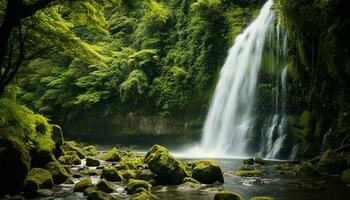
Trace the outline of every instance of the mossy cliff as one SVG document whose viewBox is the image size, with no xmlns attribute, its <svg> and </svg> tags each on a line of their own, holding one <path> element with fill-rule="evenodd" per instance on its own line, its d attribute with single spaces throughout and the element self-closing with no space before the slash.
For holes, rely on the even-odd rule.
<svg viewBox="0 0 350 200">
<path fill-rule="evenodd" d="M 309 0 L 311 1 L 297 0 L 292 1 L 286 0 L 274 0 L 274 8 L 281 20 L 282 27 L 286 29 L 288 36 L 288 86 L 287 109 L 290 116 L 288 120 L 289 123 L 288 132 L 294 137 L 295 143 L 299 143 L 299 156 L 313 156 L 328 147 L 337 147 L 349 142 L 350 124 L 350 51 L 350 42 L 349 38 L 350 30 L 350 15 L 348 8 L 348 0 Z M 326 144 L 323 139 L 326 133 L 330 133 Z"/>
</svg>

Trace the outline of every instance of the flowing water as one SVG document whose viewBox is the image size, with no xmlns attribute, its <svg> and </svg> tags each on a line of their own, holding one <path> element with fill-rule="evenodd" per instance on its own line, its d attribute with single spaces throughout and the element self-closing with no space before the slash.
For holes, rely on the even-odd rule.
<svg viewBox="0 0 350 200">
<path fill-rule="evenodd" d="M 202 139 L 200 146 L 197 151 L 206 154 L 210 154 L 215 156 L 228 155 L 239 157 L 250 156 L 261 156 L 267 158 L 279 158 L 279 151 L 282 147 L 286 139 L 285 128 L 287 121 L 286 111 L 287 73 L 286 57 L 287 55 L 287 37 L 284 31 L 280 27 L 274 14 L 271 10 L 272 0 L 268 0 L 261 10 L 259 15 L 236 39 L 234 44 L 229 51 L 226 61 L 221 70 L 220 76 L 204 127 Z M 259 72 L 263 69 L 275 77 L 272 81 L 275 85 L 273 95 L 269 98 L 274 104 L 273 112 L 267 114 L 261 127 L 257 127 L 260 131 L 253 131 L 257 119 L 260 117 L 257 113 L 256 106 L 257 87 L 259 83 Z M 254 140 L 260 140 L 260 147 L 254 147 L 255 151 L 248 151 L 255 144 Z M 256 138 L 256 134 L 260 134 L 260 138 Z"/>
</svg>

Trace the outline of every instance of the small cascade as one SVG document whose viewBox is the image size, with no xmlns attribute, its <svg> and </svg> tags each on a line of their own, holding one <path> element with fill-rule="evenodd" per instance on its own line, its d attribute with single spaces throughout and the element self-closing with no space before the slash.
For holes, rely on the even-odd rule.
<svg viewBox="0 0 350 200">
<path fill-rule="evenodd" d="M 287 37 L 285 32 L 281 29 L 271 8 L 273 3 L 272 0 L 268 0 L 261 10 L 259 15 L 236 39 L 234 44 L 229 51 L 227 59 L 221 70 L 220 76 L 210 108 L 206 119 L 199 151 L 209 155 L 227 155 L 240 157 L 245 156 L 253 156 L 258 155 L 268 158 L 277 158 L 280 150 L 286 138 L 285 131 L 287 120 L 286 112 L 287 72 L 286 58 L 287 52 Z M 256 120 L 261 116 L 257 113 L 256 104 L 257 88 L 259 81 L 259 71 L 264 70 L 274 77 L 272 81 L 275 85 L 273 91 L 274 95 L 270 97 L 273 105 L 272 112 L 267 114 L 262 126 L 257 128 L 262 132 L 252 130 L 256 125 Z M 260 146 L 256 145 L 255 140 L 260 140 Z M 260 134 L 258 138 L 255 135 Z"/>
<path fill-rule="evenodd" d="M 324 152 L 325 151 L 328 144 L 328 141 L 330 136 L 332 132 L 332 128 L 331 127 L 323 137 L 321 148 L 321 152 Z"/>
</svg>

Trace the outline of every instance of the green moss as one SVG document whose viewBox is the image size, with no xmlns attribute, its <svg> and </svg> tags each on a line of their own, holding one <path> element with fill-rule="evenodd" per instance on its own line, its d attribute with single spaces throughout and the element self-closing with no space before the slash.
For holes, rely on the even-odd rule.
<svg viewBox="0 0 350 200">
<path fill-rule="evenodd" d="M 123 178 L 124 180 L 135 179 L 138 173 L 138 171 L 136 170 L 120 170 L 119 172 Z"/>
<path fill-rule="evenodd" d="M 255 169 L 253 170 L 239 170 L 234 173 L 234 175 L 239 176 L 261 176 L 263 172 L 263 171 L 259 169 Z"/>
<path fill-rule="evenodd" d="M 142 192 L 134 194 L 131 196 L 131 200 L 152 200 L 154 199 L 151 193 L 147 191 L 142 191 Z"/>
<path fill-rule="evenodd" d="M 136 179 L 138 179 L 148 181 L 153 180 L 155 179 L 155 175 L 148 169 L 146 170 L 138 170 L 136 175 Z"/>
<path fill-rule="evenodd" d="M 65 182 L 70 176 L 63 166 L 60 163 L 56 162 L 51 162 L 46 165 L 46 169 L 52 173 L 53 179 L 55 184 L 60 184 Z"/>
<path fill-rule="evenodd" d="M 225 191 L 221 191 L 215 194 L 214 199 L 215 200 L 243 200 L 243 199 L 240 194 L 231 192 L 226 190 Z"/>
<path fill-rule="evenodd" d="M 102 154 L 103 155 L 98 156 L 98 159 L 111 162 L 116 162 L 121 161 L 122 158 L 121 157 L 119 154 L 117 149 L 115 148 L 114 148 L 110 150 Z"/>
<path fill-rule="evenodd" d="M 103 179 L 101 179 L 97 184 L 96 186 L 98 190 L 108 193 L 110 193 L 114 192 L 114 185 L 111 183 Z"/>
<path fill-rule="evenodd" d="M 243 163 L 246 165 L 254 165 L 254 158 L 250 158 L 243 160 Z"/>
<path fill-rule="evenodd" d="M 24 190 L 25 196 L 31 197 L 36 195 L 36 191 L 39 189 L 48 189 L 52 187 L 53 185 L 53 183 L 52 174 L 48 171 L 44 169 L 38 168 L 32 168 L 29 172 L 27 177 L 24 181 Z"/>
<path fill-rule="evenodd" d="M 83 192 L 88 188 L 92 186 L 93 186 L 91 179 L 92 178 L 85 178 L 87 179 L 83 179 L 79 181 L 79 182 L 74 185 L 74 192 Z"/>
<path fill-rule="evenodd" d="M 350 169 L 348 169 L 344 171 L 341 173 L 341 179 L 344 183 L 349 184 L 350 184 Z"/>
<path fill-rule="evenodd" d="M 298 121 L 298 126 L 301 128 L 303 128 L 307 127 L 308 124 L 310 120 L 311 116 L 310 112 L 308 111 L 304 111 L 300 117 Z"/>
<path fill-rule="evenodd" d="M 84 150 L 80 147 L 79 146 L 75 141 L 66 141 L 63 143 L 63 147 L 65 151 L 75 151 L 79 157 L 81 159 L 85 158 L 86 154 L 85 156 Z"/>
<path fill-rule="evenodd" d="M 295 168 L 295 170 L 297 174 L 306 175 L 317 175 L 318 173 L 316 167 L 316 166 L 311 163 L 307 162 L 305 162 Z"/>
<path fill-rule="evenodd" d="M 63 134 L 60 126 L 56 125 L 51 125 L 52 132 L 51 134 L 51 138 L 55 143 L 55 149 L 54 154 L 56 158 L 57 158 L 62 155 L 63 149 L 62 150 L 63 140 Z"/>
<path fill-rule="evenodd" d="M 265 160 L 261 159 L 263 158 L 257 157 L 254 159 L 254 163 L 260 165 L 265 165 Z"/>
<path fill-rule="evenodd" d="M 101 191 L 95 191 L 91 193 L 88 196 L 87 200 L 113 200 L 116 199 L 112 197 L 112 196 Z"/>
<path fill-rule="evenodd" d="M 96 156 L 97 154 L 97 148 L 95 146 L 91 145 L 89 146 L 83 147 L 83 149 L 85 152 L 86 156 Z"/>
<path fill-rule="evenodd" d="M 87 196 L 92 195 L 90 194 L 97 191 L 97 188 L 94 186 L 90 186 L 84 190 L 84 196 Z"/>
<path fill-rule="evenodd" d="M 183 178 L 187 177 L 188 175 L 185 169 L 185 167 L 181 162 L 174 158 L 166 151 L 162 150 L 164 148 L 160 148 L 160 149 L 151 154 L 147 154 L 149 155 L 146 160 L 148 161 L 148 165 L 151 171 L 156 174 L 159 181 L 169 184 L 178 184 L 182 183 Z"/>
<path fill-rule="evenodd" d="M 103 168 L 101 176 L 101 178 L 104 178 L 109 181 L 115 182 L 122 181 L 123 179 L 119 172 L 114 168 L 112 167 L 110 168 Z"/>
<path fill-rule="evenodd" d="M 339 174 L 344 170 L 346 169 L 346 161 L 342 156 L 337 154 L 334 150 L 327 150 L 322 156 L 320 160 L 317 164 L 317 169 L 321 172 L 331 174 Z"/>
<path fill-rule="evenodd" d="M 192 172 L 192 178 L 193 178 L 202 183 L 209 184 L 213 183 L 217 181 L 221 183 L 224 183 L 223 172 L 221 168 L 217 162 L 212 160 L 203 160 L 205 161 L 200 161 L 196 162 Z"/>
<path fill-rule="evenodd" d="M 149 160 L 153 158 L 151 157 L 153 157 L 161 152 L 168 153 L 169 153 L 168 149 L 167 149 L 164 147 L 157 144 L 155 145 L 153 145 L 147 152 L 147 153 L 144 158 L 144 162 L 147 163 L 148 163 Z"/>
<path fill-rule="evenodd" d="M 130 179 L 128 182 L 126 190 L 128 194 L 133 194 L 138 193 L 141 191 L 141 187 L 142 188 L 147 191 L 150 191 L 151 186 L 150 186 L 148 182 L 143 180 Z"/>
<path fill-rule="evenodd" d="M 65 155 L 60 157 L 59 157 L 58 161 L 63 165 L 77 165 L 81 164 L 81 162 L 80 158 L 76 155 Z"/>
<path fill-rule="evenodd" d="M 252 197 L 251 200 L 274 200 L 274 198 L 270 197 L 260 196 L 256 196 L 258 197 Z"/>
</svg>

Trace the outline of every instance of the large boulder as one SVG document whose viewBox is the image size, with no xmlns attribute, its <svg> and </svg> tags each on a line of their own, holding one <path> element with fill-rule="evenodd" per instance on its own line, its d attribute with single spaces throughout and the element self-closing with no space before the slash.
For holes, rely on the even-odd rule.
<svg viewBox="0 0 350 200">
<path fill-rule="evenodd" d="M 75 151 L 79 157 L 81 159 L 85 158 L 86 154 L 85 156 L 84 150 L 80 147 L 79 146 L 75 141 L 65 141 L 63 144 L 63 149 L 66 151 Z"/>
<path fill-rule="evenodd" d="M 35 144 L 36 142 L 35 147 L 30 150 L 31 158 L 31 167 L 41 167 L 41 168 L 45 167 L 47 163 L 57 160 L 56 159 L 54 155 L 55 148 L 55 144 L 53 140 L 52 141 L 50 137 L 46 137 L 42 136 L 37 138 L 36 137 Z"/>
<path fill-rule="evenodd" d="M 102 171 L 101 178 L 103 178 L 109 181 L 115 182 L 122 181 L 122 177 L 115 168 L 111 167 L 112 168 L 104 168 Z"/>
<path fill-rule="evenodd" d="M 26 179 L 24 181 L 24 192 L 26 196 L 32 196 L 36 195 L 36 191 L 39 189 L 48 189 L 52 188 L 53 184 L 53 180 L 51 172 L 48 171 L 44 169 L 38 168 L 32 168 L 29 172 Z"/>
<path fill-rule="evenodd" d="M 317 168 L 319 172 L 330 174 L 339 174 L 344 170 L 346 169 L 347 165 L 346 161 L 342 156 L 337 154 L 334 150 L 327 150 L 322 156 L 320 160 L 317 164 Z"/>
<path fill-rule="evenodd" d="M 96 186 L 98 190 L 102 191 L 106 193 L 110 193 L 114 192 L 114 185 L 106 180 L 105 179 L 101 179 L 97 184 Z"/>
<path fill-rule="evenodd" d="M 65 182 L 70 176 L 63 166 L 60 163 L 56 162 L 51 162 L 46 165 L 46 169 L 52 173 L 54 183 L 56 184 L 60 184 Z"/>
<path fill-rule="evenodd" d="M 5 193 L 13 193 L 17 192 L 21 187 L 23 181 L 26 177 L 29 171 L 31 158 L 30 157 L 29 151 L 23 143 L 16 138 L 12 137 L 2 137 L 0 134 L 0 176 L 2 180 L 0 183 L 0 194 Z"/>
<path fill-rule="evenodd" d="M 147 162 L 149 169 L 157 176 L 156 178 L 160 181 L 167 184 L 174 185 L 181 184 L 184 178 L 188 176 L 188 175 L 182 162 L 179 161 L 171 156 L 165 148 L 158 145 L 155 145 L 150 149 L 145 158 L 145 162 Z M 149 153 L 152 152 L 154 153 Z"/>
<path fill-rule="evenodd" d="M 139 193 L 143 191 L 150 191 L 151 186 L 150 185 L 147 181 L 142 180 L 130 179 L 128 182 L 126 190 L 128 195 L 132 194 Z"/>
<path fill-rule="evenodd" d="M 96 156 L 97 154 L 97 150 L 95 146 L 91 145 L 89 146 L 87 146 L 82 149 L 85 151 L 86 156 Z"/>
<path fill-rule="evenodd" d="M 121 160 L 121 156 L 119 154 L 117 149 L 115 148 L 112 149 L 104 153 L 98 157 L 101 160 L 112 162 L 117 162 Z"/>
<path fill-rule="evenodd" d="M 87 188 L 92 187 L 93 187 L 93 185 L 91 179 L 92 178 L 88 178 L 81 180 L 77 183 L 74 186 L 74 192 L 84 192 Z"/>
<path fill-rule="evenodd" d="M 99 166 L 100 165 L 100 161 L 94 158 L 90 157 L 86 158 L 86 166 Z"/>
<path fill-rule="evenodd" d="M 243 200 L 243 199 L 240 194 L 231 192 L 229 191 L 221 191 L 217 193 L 216 193 L 214 197 L 214 200 Z"/>
<path fill-rule="evenodd" d="M 62 150 L 63 140 L 63 134 L 60 126 L 58 125 L 51 125 L 52 130 L 51 133 L 51 138 L 55 143 L 55 149 L 54 154 L 56 158 L 58 158 L 62 155 L 63 149 Z"/>
<path fill-rule="evenodd" d="M 221 168 L 217 162 L 210 160 L 203 160 L 205 161 L 200 161 L 196 162 L 192 172 L 192 177 L 200 182 L 205 184 L 209 184 L 213 183 L 217 181 L 221 183 L 224 183 L 223 172 Z"/>
</svg>

